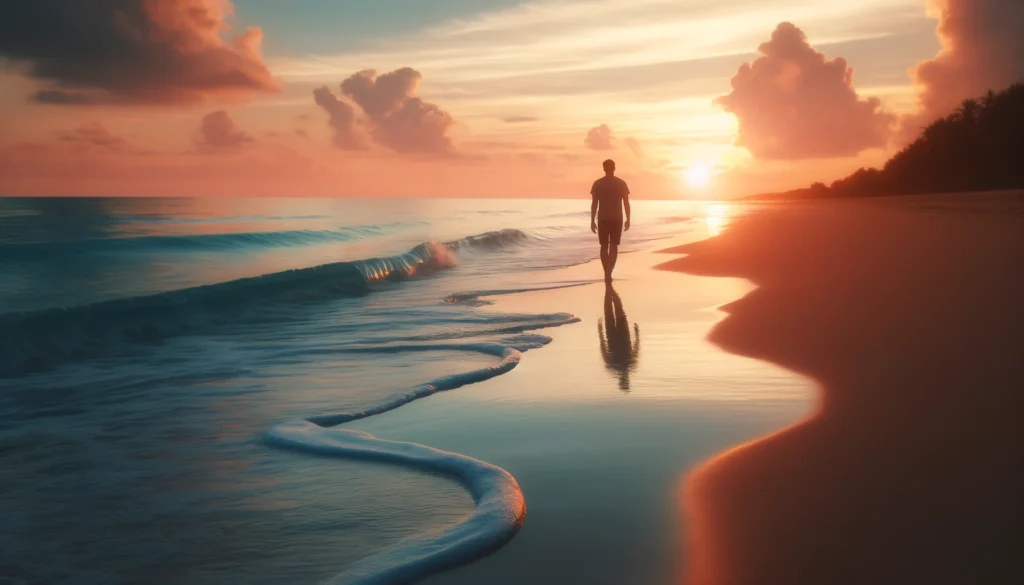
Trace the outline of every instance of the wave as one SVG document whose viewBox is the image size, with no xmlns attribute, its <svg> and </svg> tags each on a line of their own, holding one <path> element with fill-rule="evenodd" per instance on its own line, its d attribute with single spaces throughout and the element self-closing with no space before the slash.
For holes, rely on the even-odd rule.
<svg viewBox="0 0 1024 585">
<path fill-rule="evenodd" d="M 329 215 L 316 214 L 312 215 L 264 215 L 197 217 L 183 217 L 171 215 L 151 213 L 151 214 L 142 213 L 127 215 L 114 213 L 109 216 L 120 223 L 160 223 L 183 224 L 215 223 L 217 224 L 247 222 L 270 221 L 321 220 L 331 219 Z"/>
<path fill-rule="evenodd" d="M 452 267 L 457 263 L 455 251 L 469 249 L 492 250 L 527 240 L 529 236 L 518 230 L 501 230 L 446 243 L 426 242 L 401 255 L 348 262 L 340 262 L 142 296 L 131 297 L 67 308 L 55 308 L 0 315 L 0 377 L 10 377 L 46 369 L 66 361 L 98 356 L 124 344 L 151 345 L 171 337 L 200 332 L 213 326 L 245 319 L 259 318 L 265 322 L 275 317 L 261 310 L 270 307 L 366 295 L 375 283 L 406 280 Z"/>
<path fill-rule="evenodd" d="M 170 251 L 229 251 L 255 248 L 292 247 L 348 242 L 386 235 L 400 229 L 424 224 L 424 222 L 397 222 L 393 223 L 346 227 L 333 230 L 290 230 L 263 232 L 245 232 L 205 234 L 127 237 L 50 242 L 0 243 L 0 259 L 21 260 L 71 254 L 103 254 Z"/>
<path fill-rule="evenodd" d="M 525 243 L 532 238 L 526 233 L 520 230 L 514 229 L 504 229 L 467 237 L 462 239 L 446 243 L 445 246 L 451 250 L 456 251 L 463 249 L 494 250 Z"/>
<path fill-rule="evenodd" d="M 580 210 L 568 212 L 563 212 L 554 214 L 550 214 L 545 216 L 547 218 L 583 218 L 588 217 L 591 213 L 589 209 L 585 208 Z"/>
<path fill-rule="evenodd" d="M 516 289 L 499 289 L 454 293 L 445 298 L 444 302 L 451 304 L 459 304 L 478 307 L 493 304 L 493 301 L 486 300 L 482 297 L 490 297 L 524 293 L 528 292 L 547 291 L 582 286 L 599 282 L 598 280 L 586 280 L 588 281 L 571 282 L 548 286 L 520 288 Z"/>
<path fill-rule="evenodd" d="M 416 444 L 383 440 L 363 432 L 331 428 L 345 423 L 390 411 L 415 400 L 489 379 L 510 371 L 520 363 L 524 351 L 541 347 L 552 340 L 548 337 L 531 333 L 491 343 L 426 344 L 395 347 L 367 348 L 364 351 L 419 351 L 450 350 L 473 351 L 502 358 L 497 364 L 475 370 L 441 377 L 389 397 L 375 406 L 363 410 L 326 413 L 275 426 L 264 434 L 264 441 L 270 445 L 323 455 L 396 463 L 451 477 L 466 487 L 476 503 L 476 510 L 459 524 L 444 531 L 408 538 L 388 549 L 357 562 L 329 582 L 336 585 L 383 585 L 412 583 L 485 556 L 501 548 L 518 533 L 525 518 L 526 506 L 522 491 L 513 476 L 501 468 L 469 457 Z M 570 316 L 565 323 L 580 321 Z"/>
</svg>

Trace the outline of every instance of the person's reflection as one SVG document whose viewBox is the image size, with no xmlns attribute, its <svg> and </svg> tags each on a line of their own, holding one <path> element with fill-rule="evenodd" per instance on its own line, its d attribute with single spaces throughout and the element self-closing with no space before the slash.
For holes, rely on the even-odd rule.
<svg viewBox="0 0 1024 585">
<path fill-rule="evenodd" d="M 634 324 L 634 335 L 631 336 L 629 324 L 620 298 L 610 283 L 606 283 L 606 289 L 604 301 L 604 319 L 598 321 L 598 329 L 601 352 L 607 367 L 612 374 L 618 377 L 620 389 L 624 392 L 630 392 L 630 373 L 636 369 L 640 348 L 639 326 Z"/>
</svg>

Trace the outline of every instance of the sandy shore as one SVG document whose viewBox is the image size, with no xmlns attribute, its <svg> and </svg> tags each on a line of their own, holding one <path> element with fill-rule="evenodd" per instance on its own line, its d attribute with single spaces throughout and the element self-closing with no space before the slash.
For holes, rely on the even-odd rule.
<svg viewBox="0 0 1024 585">
<path fill-rule="evenodd" d="M 548 347 L 527 352 L 518 368 L 497 378 L 409 404 L 392 412 L 350 425 L 383 438 L 415 442 L 476 457 L 510 471 L 522 488 L 528 512 L 521 532 L 501 551 L 476 563 L 425 581 L 431 584 L 473 584 L 572 583 L 605 584 L 674 582 L 683 569 L 682 544 L 686 528 L 678 523 L 678 487 L 684 472 L 717 453 L 795 422 L 809 413 L 814 388 L 807 380 L 767 363 L 729 354 L 706 341 L 707 331 L 722 317 L 715 307 L 745 294 L 753 288 L 744 280 L 699 277 L 652 270 L 668 257 L 653 252 L 622 255 L 613 296 L 602 282 L 571 288 L 493 297 L 494 305 L 483 310 L 531 314 L 569 311 L 582 318 L 580 323 L 542 331 L 554 339 Z M 567 282 L 600 278 L 601 266 L 596 263 L 544 272 L 529 282 Z M 704 222 L 687 224 L 682 242 L 708 237 Z"/>
<path fill-rule="evenodd" d="M 819 381 L 818 413 L 801 423 L 723 454 L 690 475 L 685 487 L 689 567 L 683 581 L 691 584 L 902 583 L 1020 583 L 1024 561 L 1020 553 L 1024 483 L 1024 217 L 1019 196 L 1001 199 L 914 198 L 789 206 L 741 218 L 719 237 L 671 250 L 687 256 L 669 262 L 663 267 L 693 275 L 742 277 L 759 288 L 723 309 L 729 316 L 714 328 L 710 340 L 730 352 L 771 362 Z"/>
<path fill-rule="evenodd" d="M 413 441 L 477 457 L 510 471 L 522 487 L 528 510 L 522 532 L 496 555 L 425 581 L 433 585 L 549 583 L 636 584 L 1011 582 L 1018 572 L 1022 490 L 1021 437 L 1023 215 L 1006 214 L 1007 204 L 978 202 L 968 211 L 942 198 L 763 206 L 746 216 L 739 205 L 711 215 L 704 233 L 690 233 L 666 254 L 642 253 L 622 255 L 613 291 L 601 284 L 493 298 L 495 311 L 531 313 L 573 311 L 583 322 L 546 331 L 555 341 L 547 348 L 529 352 L 518 369 L 496 379 L 409 405 L 395 412 L 352 425 L 388 439 Z M 550 273 L 551 283 L 595 278 L 601 267 L 595 263 Z"/>
</svg>

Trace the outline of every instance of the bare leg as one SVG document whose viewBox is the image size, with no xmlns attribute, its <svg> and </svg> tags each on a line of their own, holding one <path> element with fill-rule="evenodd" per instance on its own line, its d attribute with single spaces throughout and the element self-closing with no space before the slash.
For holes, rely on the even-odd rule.
<svg viewBox="0 0 1024 585">
<path fill-rule="evenodd" d="M 606 267 L 606 276 L 610 279 L 612 273 L 615 267 L 617 261 L 618 245 L 614 244 L 610 244 L 607 252 L 608 259 Z"/>
<path fill-rule="evenodd" d="M 601 252 L 600 254 L 602 266 L 604 270 L 606 278 L 610 274 L 609 265 L 609 247 L 606 243 L 601 246 Z"/>
</svg>

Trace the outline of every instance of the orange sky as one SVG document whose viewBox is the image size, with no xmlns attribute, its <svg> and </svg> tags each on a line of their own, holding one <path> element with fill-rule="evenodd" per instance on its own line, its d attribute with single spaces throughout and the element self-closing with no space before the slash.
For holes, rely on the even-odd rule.
<svg viewBox="0 0 1024 585">
<path fill-rule="evenodd" d="M 860 0 L 787 0 L 778 2 L 667 0 L 543 0 L 522 5 L 506 0 L 472 11 L 456 0 L 438 2 L 451 10 L 421 24 L 394 14 L 346 14 L 347 8 L 319 9 L 316 2 L 281 7 L 262 0 L 136 0 L 125 13 L 78 18 L 81 6 L 71 0 L 46 0 L 47 8 L 5 6 L 0 30 L 0 193 L 7 195 L 368 196 L 584 197 L 604 158 L 614 158 L 637 198 L 728 197 L 831 181 L 863 165 L 877 165 L 896 149 L 901 120 L 919 121 L 958 102 L 935 103 L 934 94 L 970 96 L 988 86 L 1015 81 L 1021 24 L 997 28 L 984 43 L 958 29 L 953 15 L 963 0 Z M 1011 20 L 1021 9 L 1011 0 L 985 0 L 969 5 L 966 15 L 982 27 Z M 53 9 L 66 11 L 64 20 L 51 17 Z"/>
</svg>

